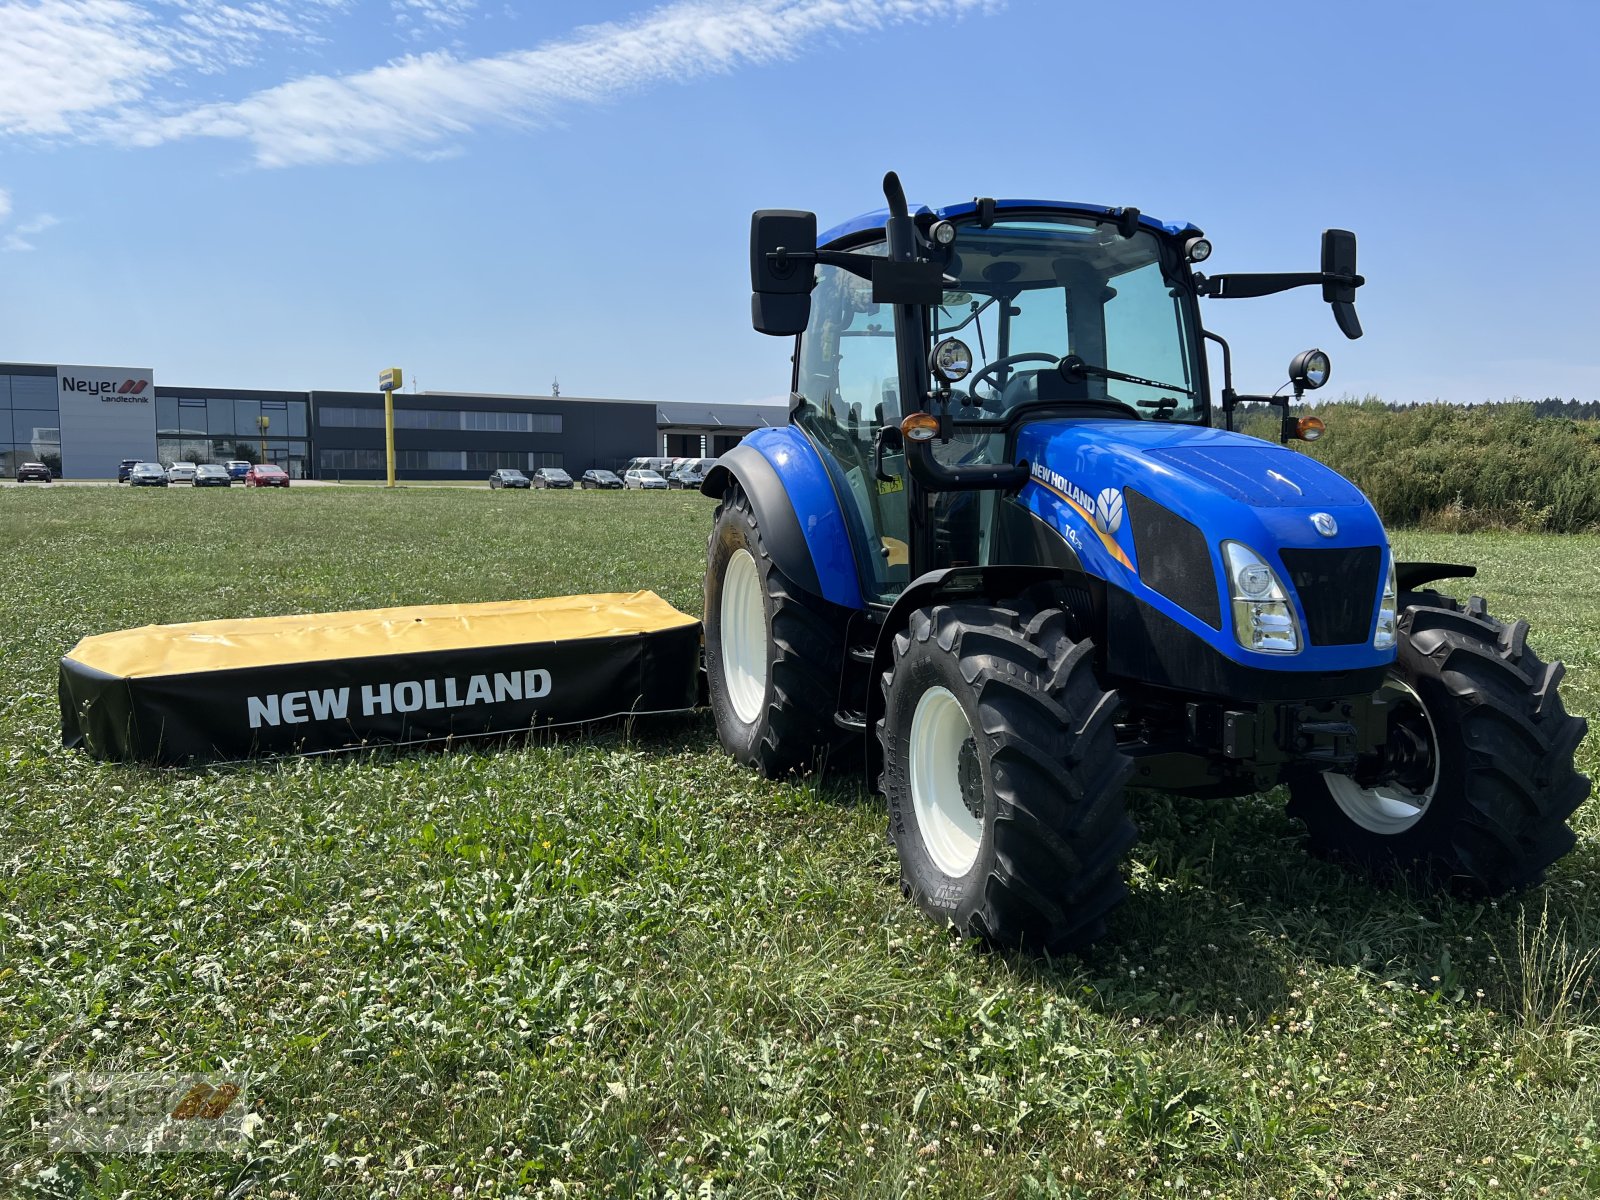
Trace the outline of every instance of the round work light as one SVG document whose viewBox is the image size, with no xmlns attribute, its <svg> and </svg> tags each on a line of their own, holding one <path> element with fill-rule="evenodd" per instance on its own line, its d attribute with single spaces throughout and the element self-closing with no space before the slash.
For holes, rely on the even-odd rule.
<svg viewBox="0 0 1600 1200">
<path fill-rule="evenodd" d="M 1212 252 L 1212 245 L 1206 238 L 1197 236 L 1188 240 L 1185 244 L 1184 251 L 1187 260 L 1192 263 L 1198 263 L 1206 261 Z"/>
<path fill-rule="evenodd" d="M 1318 348 L 1298 353 L 1292 360 L 1289 367 L 1289 376 L 1297 389 L 1316 389 L 1322 387 L 1328 380 L 1332 368 L 1328 355 Z"/>
<path fill-rule="evenodd" d="M 930 370 L 935 377 L 947 384 L 958 382 L 969 374 L 972 368 L 972 355 L 966 344 L 955 338 L 945 338 L 935 345 L 930 356 Z"/>
<path fill-rule="evenodd" d="M 948 246 L 953 243 L 956 237 L 956 228 L 954 224 L 948 221 L 939 221 L 932 226 L 929 232 L 929 236 L 934 243 L 940 246 Z"/>
</svg>

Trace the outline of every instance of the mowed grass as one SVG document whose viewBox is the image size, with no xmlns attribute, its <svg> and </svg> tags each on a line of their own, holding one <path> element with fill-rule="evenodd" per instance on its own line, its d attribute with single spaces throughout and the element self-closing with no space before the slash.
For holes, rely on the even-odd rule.
<svg viewBox="0 0 1600 1200">
<path fill-rule="evenodd" d="M 1579 847 L 1538 891 L 1492 904 L 1374 885 L 1306 857 L 1279 795 L 1223 803 L 1135 797 L 1143 837 L 1128 863 L 1133 895 L 1097 951 L 1055 962 L 990 954 L 929 924 L 900 897 L 881 806 L 855 779 L 765 781 L 727 761 L 705 717 L 554 741 L 163 771 L 98 763 L 59 748 L 55 663 L 81 635 L 150 622 L 649 587 L 696 613 L 711 503 L 695 495 L 302 489 L 281 493 L 54 489 L 0 491 L 6 575 L 0 647 L 0 1194 L 67 1196 L 1404 1196 L 1589 1196 L 1600 1192 L 1600 1001 L 1592 974 L 1600 938 L 1600 806 L 1579 810 Z M 250 1154 L 49 1158 L 35 1132 L 47 1078 L 74 1068 L 246 1072 L 260 1125 Z M 1407 556 L 1477 561 L 1492 612 L 1528 617 L 1537 649 L 1568 662 L 1567 703 L 1578 713 L 1600 709 L 1600 541 L 1593 537 L 1399 536 Z"/>
</svg>

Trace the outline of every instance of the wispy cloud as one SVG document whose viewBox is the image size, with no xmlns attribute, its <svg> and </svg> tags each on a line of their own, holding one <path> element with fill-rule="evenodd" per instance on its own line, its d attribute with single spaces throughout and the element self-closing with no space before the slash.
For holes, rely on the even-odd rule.
<svg viewBox="0 0 1600 1200">
<path fill-rule="evenodd" d="M 0 189 L 0 223 L 2 223 L 9 217 L 11 210 L 11 201 L 9 192 L 5 189 Z"/>
<path fill-rule="evenodd" d="M 443 51 L 407 56 L 356 74 L 302 78 L 234 100 L 185 108 L 148 99 L 152 81 L 173 69 L 143 11 L 119 0 L 41 0 L 30 12 L 71 9 L 85 29 L 106 34 L 100 54 L 110 60 L 117 29 L 139 35 L 120 44 L 128 57 L 119 91 L 78 92 L 46 105 L 24 103 L 25 88 L 13 87 L 9 123 L 4 93 L 0 93 L 0 129 L 69 133 L 81 138 L 144 146 L 200 137 L 243 141 L 261 166 L 369 161 L 397 154 L 446 154 L 468 133 L 487 124 L 541 126 L 569 106 L 599 103 L 658 84 L 671 83 L 797 57 L 828 37 L 865 35 L 905 23 L 944 20 L 996 8 L 998 0 L 677 0 L 630 20 L 580 27 L 568 36 L 531 49 L 468 59 Z M 250 37 L 263 35 L 245 17 L 223 19 L 223 13 L 258 13 L 260 19 L 303 17 L 306 6 L 263 5 L 237 9 L 187 0 L 180 7 L 201 22 L 194 39 L 219 54 L 237 46 L 221 31 L 235 18 Z M 399 0 L 419 18 L 445 25 L 464 15 L 470 0 Z M 50 56 L 40 52 L 34 83 L 42 85 Z"/>
<path fill-rule="evenodd" d="M 32 238 L 60 223 L 58 217 L 45 213 L 19 224 L 0 240 L 0 252 L 26 252 L 36 248 Z M 0 210 L 0 220 L 4 220 L 5 212 Z"/>
<path fill-rule="evenodd" d="M 124 0 L 43 0 L 39 3 L 0 5 L 0 46 L 5 47 L 5 69 L 0 74 L 0 129 L 28 134 L 68 134 L 79 117 L 140 99 L 152 79 L 174 68 L 174 60 L 160 48 L 147 13 Z"/>
<path fill-rule="evenodd" d="M 391 0 L 391 7 L 396 25 L 404 35 L 417 40 L 446 29 L 455 29 L 465 25 L 477 8 L 476 0 Z"/>
<path fill-rule="evenodd" d="M 145 103 L 156 88 L 176 72 L 216 74 L 255 63 L 269 44 L 313 40 L 328 17 L 345 6 L 348 0 L 254 0 L 238 6 L 211 0 L 164 0 L 142 4 L 126 0 L 35 0 L 27 4 L 7 1 L 0 8 L 0 133 L 86 137 L 108 110 Z"/>
</svg>

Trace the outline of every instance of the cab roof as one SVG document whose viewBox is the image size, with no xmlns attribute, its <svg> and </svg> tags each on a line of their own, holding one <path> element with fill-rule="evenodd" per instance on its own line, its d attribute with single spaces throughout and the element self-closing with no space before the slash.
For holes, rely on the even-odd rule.
<svg viewBox="0 0 1600 1200">
<path fill-rule="evenodd" d="M 1026 199 L 998 199 L 994 201 L 996 213 L 1023 210 L 1035 211 L 1046 210 L 1095 217 L 1110 216 L 1119 211 L 1108 206 L 1052 200 Z M 858 235 L 884 228 L 890 213 L 885 207 L 860 215 L 821 234 L 818 239 L 819 246 L 830 246 L 837 242 L 856 239 Z M 953 220 L 969 216 L 978 210 L 976 200 L 934 209 L 922 204 L 911 208 L 912 217 L 930 213 L 935 219 Z M 1170 235 L 1199 234 L 1200 230 L 1191 223 L 1168 223 L 1141 213 L 1140 225 L 1153 231 Z"/>
</svg>

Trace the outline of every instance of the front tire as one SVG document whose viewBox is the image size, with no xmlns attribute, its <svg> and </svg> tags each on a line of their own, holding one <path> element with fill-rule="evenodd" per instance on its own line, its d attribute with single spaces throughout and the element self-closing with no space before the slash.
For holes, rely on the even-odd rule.
<svg viewBox="0 0 1600 1200">
<path fill-rule="evenodd" d="M 734 758 L 772 778 L 813 765 L 824 767 L 846 743 L 846 734 L 833 721 L 845 659 L 845 628 L 849 611 L 799 589 L 772 561 L 746 494 L 733 483 L 717 509 L 709 541 L 704 610 L 706 668 L 710 701 L 722 745 Z"/>
<path fill-rule="evenodd" d="M 1566 821 L 1589 793 L 1589 780 L 1574 769 L 1574 754 L 1587 729 L 1586 720 L 1567 714 L 1557 688 L 1565 669 L 1559 662 L 1546 664 L 1526 645 L 1527 622 L 1506 624 L 1489 616 L 1482 598 L 1474 597 L 1464 607 L 1449 597 L 1428 590 L 1402 596 L 1398 657 L 1384 690 L 1391 701 L 1389 766 L 1382 779 L 1360 781 L 1331 773 L 1302 773 L 1290 779 L 1289 813 L 1306 824 L 1311 851 L 1380 873 L 1396 869 L 1472 893 L 1494 895 L 1533 885 L 1576 841 Z"/>
<path fill-rule="evenodd" d="M 878 728 L 884 764 L 881 786 L 889 802 L 889 833 L 899 853 L 902 891 L 932 917 L 998 946 L 1053 951 L 1081 948 L 1104 934 L 1107 914 L 1126 896 L 1120 861 L 1138 837 L 1124 806 L 1123 789 L 1133 764 L 1117 748 L 1114 727 L 1119 697 L 1101 687 L 1093 672 L 1093 645 L 1070 637 L 1067 614 L 1042 594 L 1037 602 L 994 608 L 974 604 L 942 605 L 913 612 L 907 629 L 895 637 L 892 669 L 884 675 L 885 714 Z"/>
</svg>

